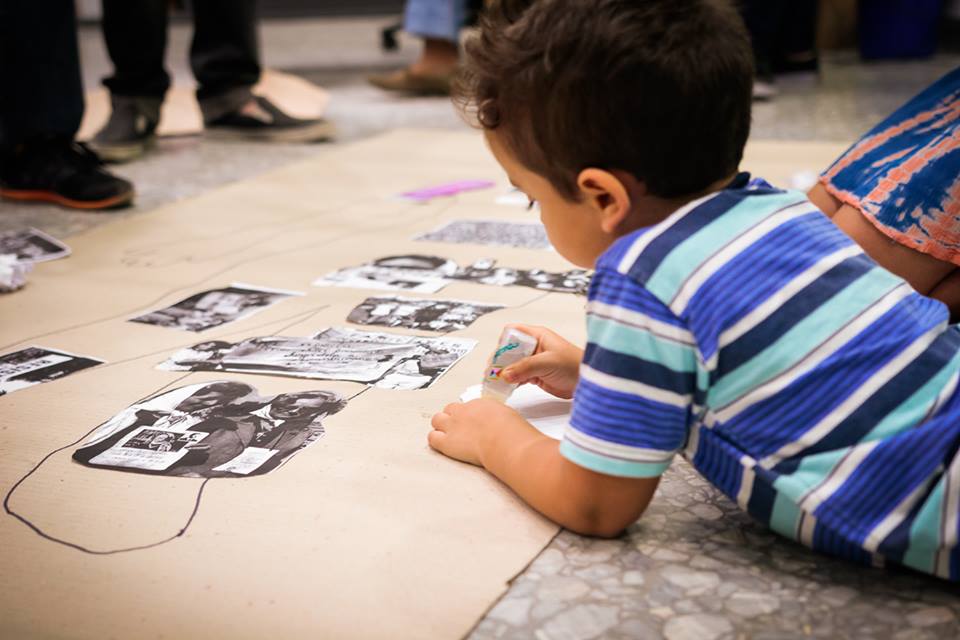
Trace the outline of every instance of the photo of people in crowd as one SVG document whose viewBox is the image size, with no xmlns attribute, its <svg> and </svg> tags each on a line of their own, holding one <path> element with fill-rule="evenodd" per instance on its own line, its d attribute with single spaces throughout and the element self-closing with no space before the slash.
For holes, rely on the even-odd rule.
<svg viewBox="0 0 960 640">
<path fill-rule="evenodd" d="M 434 230 L 415 236 L 413 240 L 452 243 L 490 245 L 534 249 L 548 249 L 553 248 L 541 222 L 513 222 L 497 220 L 477 220 L 471 219 L 452 221 Z"/>
<path fill-rule="evenodd" d="M 70 249 L 65 244 L 45 233 L 35 228 L 29 228 L 20 230 L 0 232 L 0 255 L 14 255 L 17 261 L 35 263 L 58 259 L 70 255 Z"/>
<path fill-rule="evenodd" d="M 425 255 L 403 255 L 381 258 L 360 266 L 341 269 L 325 275 L 313 282 L 314 286 L 331 286 L 387 290 L 403 290 L 421 293 L 436 293 L 451 282 L 459 280 L 494 286 L 514 286 L 527 287 L 549 292 L 585 295 L 589 286 L 591 272 L 581 269 L 573 269 L 561 272 L 551 272 L 538 269 L 520 269 L 496 266 L 496 260 L 485 258 L 477 261 L 463 269 L 452 261 L 442 257 Z"/>
<path fill-rule="evenodd" d="M 178 477 L 240 477 L 262 475 L 275 469 L 324 435 L 323 420 L 346 407 L 346 400 L 338 393 L 322 389 L 261 396 L 252 385 L 231 381 L 216 381 L 190 385 L 167 391 L 131 406 L 101 425 L 88 441 L 73 453 L 73 460 L 88 466 Z"/>
<path fill-rule="evenodd" d="M 382 388 L 409 390 L 427 388 L 476 346 L 476 340 L 464 338 L 410 336 L 337 327 L 306 337 L 271 336 L 252 338 L 236 343 L 206 342 L 178 351 L 156 368 L 171 371 L 208 371 L 212 370 L 358 382 Z"/>
<path fill-rule="evenodd" d="M 393 296 L 368 298 L 349 313 L 347 320 L 353 324 L 404 328 L 444 333 L 465 329 L 481 316 L 505 308 L 501 305 L 459 300 L 437 300 Z"/>
<path fill-rule="evenodd" d="M 248 316 L 289 297 L 303 295 L 298 292 L 286 291 L 235 284 L 228 287 L 201 292 L 168 307 L 146 313 L 129 320 L 134 322 L 195 332 L 201 332 Z"/>
<path fill-rule="evenodd" d="M 76 355 L 61 351 L 32 346 L 10 353 L 0 355 L 0 396 L 20 389 L 55 380 L 88 368 L 103 364 L 102 360 Z"/>
</svg>

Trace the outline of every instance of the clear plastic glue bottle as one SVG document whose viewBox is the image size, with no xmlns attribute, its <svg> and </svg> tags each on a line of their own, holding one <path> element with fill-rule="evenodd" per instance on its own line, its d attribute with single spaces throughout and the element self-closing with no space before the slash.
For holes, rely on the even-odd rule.
<svg viewBox="0 0 960 640">
<path fill-rule="evenodd" d="M 497 347 L 486 368 L 482 386 L 482 397 L 489 398 L 502 402 L 506 401 L 518 385 L 507 382 L 500 377 L 502 370 L 522 359 L 534 354 L 538 343 L 537 339 L 514 328 L 507 327 L 502 333 Z"/>
</svg>

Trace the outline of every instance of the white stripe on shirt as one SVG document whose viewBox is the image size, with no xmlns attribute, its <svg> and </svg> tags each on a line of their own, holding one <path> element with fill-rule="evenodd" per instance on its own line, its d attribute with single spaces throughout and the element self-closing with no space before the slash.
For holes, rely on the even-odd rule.
<svg viewBox="0 0 960 640">
<path fill-rule="evenodd" d="M 706 281 L 730 261 L 743 253 L 746 249 L 778 227 L 796 218 L 819 211 L 811 202 L 805 201 L 784 207 L 732 240 L 699 265 L 685 280 L 668 306 L 678 316 L 682 314 L 690 300 Z"/>
<path fill-rule="evenodd" d="M 812 513 L 825 501 L 833 495 L 859 467 L 861 463 L 865 460 L 882 441 L 873 441 L 855 446 L 849 452 L 821 483 L 807 493 L 802 499 L 799 506 L 805 511 Z"/>
<path fill-rule="evenodd" d="M 734 324 L 719 335 L 717 347 L 721 348 L 730 344 L 768 318 L 778 309 L 791 299 L 799 292 L 818 279 L 831 269 L 845 260 L 857 255 L 861 255 L 863 251 L 856 245 L 850 245 L 826 256 L 815 263 L 788 282 L 776 292 Z"/>
<path fill-rule="evenodd" d="M 569 441 L 576 445 L 593 452 L 609 457 L 636 462 L 645 462 L 656 463 L 669 462 L 674 456 L 676 452 L 638 447 L 616 443 L 594 437 L 577 430 L 574 426 L 568 425 L 564 432 L 564 439 Z"/>
<path fill-rule="evenodd" d="M 792 367 L 763 384 L 747 392 L 735 400 L 715 411 L 720 421 L 725 422 L 751 406 L 780 392 L 796 380 L 814 369 L 846 343 L 853 339 L 874 322 L 896 306 L 899 302 L 913 294 L 913 290 L 903 281 L 893 288 L 864 312 L 854 318 L 820 345 L 811 351 Z"/>
<path fill-rule="evenodd" d="M 581 378 L 609 390 L 631 395 L 685 409 L 692 401 L 692 394 L 681 394 L 633 380 L 618 377 L 596 370 L 585 364 L 581 364 L 580 371 Z"/>
<path fill-rule="evenodd" d="M 619 263 L 617 269 L 622 274 L 628 273 L 640 255 L 653 241 L 664 233 L 691 211 L 702 204 L 723 192 L 718 191 L 693 201 L 677 210 L 665 219 L 655 225 L 648 231 L 640 236 L 627 251 Z"/>
<path fill-rule="evenodd" d="M 657 337 L 689 346 L 696 346 L 696 341 L 691 331 L 684 328 L 661 321 L 641 312 L 595 300 L 591 300 L 586 307 L 586 312 L 600 318 L 612 320 L 624 325 L 645 330 Z"/>
<path fill-rule="evenodd" d="M 876 371 L 872 376 L 849 395 L 823 419 L 802 434 L 799 438 L 784 445 L 777 451 L 764 457 L 760 464 L 765 468 L 770 469 L 782 460 L 790 457 L 808 448 L 830 434 L 841 422 L 847 418 L 882 387 L 911 363 L 942 335 L 945 324 L 940 323 L 918 338 L 889 362 Z"/>
</svg>

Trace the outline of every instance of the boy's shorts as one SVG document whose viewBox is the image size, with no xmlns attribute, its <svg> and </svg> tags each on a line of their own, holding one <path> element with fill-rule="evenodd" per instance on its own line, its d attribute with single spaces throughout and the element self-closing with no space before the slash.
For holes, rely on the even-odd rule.
<svg viewBox="0 0 960 640">
<path fill-rule="evenodd" d="M 919 94 L 870 131 L 852 146 L 821 175 L 820 181 L 831 195 L 843 203 L 854 206 L 883 233 L 898 243 L 960 267 L 960 67 L 948 74 Z"/>
</svg>

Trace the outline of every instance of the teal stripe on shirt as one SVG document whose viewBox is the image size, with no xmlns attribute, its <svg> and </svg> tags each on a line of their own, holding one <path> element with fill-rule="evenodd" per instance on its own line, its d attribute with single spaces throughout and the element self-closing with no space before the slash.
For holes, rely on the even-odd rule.
<svg viewBox="0 0 960 640">
<path fill-rule="evenodd" d="M 895 409 L 880 421 L 861 441 L 866 442 L 886 438 L 900 432 L 907 428 L 911 428 L 921 423 L 926 415 L 934 405 L 939 395 L 947 385 L 952 376 L 960 369 L 960 351 L 953 357 L 942 369 Z"/>
<path fill-rule="evenodd" d="M 798 501 L 808 491 L 824 480 L 850 450 L 850 446 L 845 448 L 822 452 L 804 458 L 793 473 L 777 477 L 773 485 L 776 490 L 794 501 Z"/>
<path fill-rule="evenodd" d="M 881 267 L 875 267 L 847 286 L 798 323 L 768 347 L 732 371 L 727 372 L 715 382 L 710 392 L 709 399 L 711 406 L 721 408 L 733 402 L 755 388 L 791 369 L 831 336 L 864 312 L 903 281 Z"/>
<path fill-rule="evenodd" d="M 564 439 L 561 443 L 559 449 L 561 454 L 569 460 L 577 465 L 602 474 L 614 476 L 638 478 L 659 477 L 669 466 L 671 461 L 652 463 L 622 460 L 601 455 L 579 447 L 568 439 Z"/>
<path fill-rule="evenodd" d="M 797 504 L 788 498 L 783 494 L 778 492 L 775 499 L 772 511 L 769 525 L 772 530 L 790 539 L 797 539 L 797 533 L 798 525 L 800 520 L 801 512 Z"/>
<path fill-rule="evenodd" d="M 697 358 L 695 347 L 659 337 L 644 329 L 625 325 L 614 320 L 587 315 L 587 329 L 589 341 L 607 350 L 657 363 L 678 372 L 695 372 Z"/>
<path fill-rule="evenodd" d="M 938 550 L 941 544 L 940 533 L 942 522 L 944 486 L 948 478 L 944 475 L 927 498 L 924 505 L 919 512 L 911 526 L 908 547 L 903 557 L 903 564 L 918 570 L 930 573 L 935 572 Z"/>
<path fill-rule="evenodd" d="M 860 442 L 868 442 L 889 437 L 921 423 L 936 401 L 939 394 L 960 366 L 960 351 L 943 368 L 924 385 L 883 418 Z M 849 446 L 841 449 L 814 454 L 804 458 L 793 473 L 779 476 L 774 483 L 774 488 L 794 500 L 798 500 L 810 489 L 830 475 L 835 467 L 849 451 Z"/>
<path fill-rule="evenodd" d="M 720 249 L 767 218 L 776 214 L 784 207 L 805 202 L 807 197 L 796 192 L 787 192 L 782 194 L 747 197 L 724 214 L 680 243 L 662 260 L 646 283 L 646 288 L 665 304 L 669 305 L 686 280 L 707 260 Z"/>
</svg>

